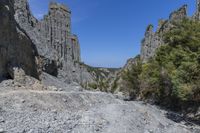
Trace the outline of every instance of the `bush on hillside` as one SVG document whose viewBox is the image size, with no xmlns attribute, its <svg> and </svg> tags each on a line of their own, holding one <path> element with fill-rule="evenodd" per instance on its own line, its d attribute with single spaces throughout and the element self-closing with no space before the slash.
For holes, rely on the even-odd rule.
<svg viewBox="0 0 200 133">
<path fill-rule="evenodd" d="M 140 57 L 139 56 L 135 58 L 135 62 L 130 69 L 127 69 L 123 71 L 122 76 L 123 84 L 126 85 L 122 88 L 120 89 L 123 89 L 124 92 L 128 92 L 129 95 L 131 99 L 137 98 L 135 97 L 138 95 L 140 88 L 140 84 L 139 75 L 140 75 L 142 71 L 142 67 L 141 66 L 142 64 L 140 60 Z"/>
<path fill-rule="evenodd" d="M 140 76 L 141 82 L 142 80 L 141 88 L 144 94 L 143 95 L 144 98 L 148 98 L 149 95 L 154 96 L 157 102 L 161 103 L 174 104 L 172 100 L 175 100 L 177 104 L 183 104 L 189 102 L 200 102 L 199 98 L 200 92 L 200 85 L 199 87 L 200 79 L 200 64 L 199 60 L 200 52 L 200 23 L 195 21 L 187 20 L 183 20 L 182 22 L 174 23 L 174 28 L 168 32 L 164 36 L 164 41 L 166 44 L 162 46 L 158 49 L 156 54 L 154 58 L 147 63 L 143 65 L 142 72 Z"/>
</svg>

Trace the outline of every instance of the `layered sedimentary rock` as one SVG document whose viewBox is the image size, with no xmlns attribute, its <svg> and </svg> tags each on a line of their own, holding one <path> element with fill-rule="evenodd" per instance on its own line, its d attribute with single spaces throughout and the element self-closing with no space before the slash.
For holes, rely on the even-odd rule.
<svg viewBox="0 0 200 133">
<path fill-rule="evenodd" d="M 76 82 L 80 83 L 84 82 L 90 82 L 92 79 L 91 75 L 83 65 L 81 65 L 80 48 L 78 37 L 71 32 L 71 12 L 67 6 L 60 4 L 52 2 L 49 5 L 49 10 L 48 14 L 44 16 L 43 20 L 37 20 L 31 13 L 27 0 L 0 0 L 1 7 L 1 21 L 3 22 L 0 26 L 1 43 L 0 46 L 1 53 L 0 62 L 0 76 L 3 77 L 9 76 L 7 68 L 11 66 L 15 67 L 18 66 L 24 70 L 28 74 L 35 77 L 39 77 L 42 71 L 46 72 L 52 75 L 57 77 L 66 82 Z"/>
<path fill-rule="evenodd" d="M 165 33 L 173 27 L 173 23 L 176 21 L 178 21 L 183 20 L 183 19 L 188 17 L 187 14 L 187 5 L 185 5 L 178 9 L 178 10 L 171 13 L 168 20 L 159 20 L 159 24 L 157 29 L 155 33 L 153 30 L 153 25 L 149 25 L 146 30 L 144 39 L 142 40 L 141 53 L 141 59 L 144 63 L 145 62 L 149 59 L 155 55 L 156 49 L 162 45 L 164 45 L 163 38 L 163 34 Z"/>
</svg>

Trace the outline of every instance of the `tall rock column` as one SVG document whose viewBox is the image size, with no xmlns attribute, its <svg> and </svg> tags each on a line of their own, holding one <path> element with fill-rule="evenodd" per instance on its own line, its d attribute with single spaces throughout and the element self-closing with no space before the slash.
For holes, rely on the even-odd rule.
<svg viewBox="0 0 200 133">
<path fill-rule="evenodd" d="M 64 60 L 65 52 L 65 50 L 64 50 L 69 41 L 67 37 L 71 35 L 71 20 L 70 15 L 71 17 L 71 11 L 66 6 L 56 3 L 51 2 L 49 6 L 49 11 L 48 15 L 45 15 L 45 16 L 41 22 L 39 22 L 39 26 L 38 27 L 41 34 L 43 34 L 47 41 L 49 47 L 55 50 L 56 50 L 58 58 L 59 62 L 60 61 Z"/>
<path fill-rule="evenodd" d="M 71 40 L 72 50 L 72 58 L 74 61 L 79 62 L 81 61 L 80 54 L 80 47 L 78 37 L 75 35 L 71 35 L 70 40 Z"/>
<path fill-rule="evenodd" d="M 70 81 L 75 81 L 79 82 L 81 73 L 80 67 L 79 65 L 81 60 L 80 55 L 80 47 L 79 43 L 78 38 L 77 36 L 71 33 L 71 13 L 70 9 L 66 6 L 62 4 L 51 2 L 49 5 L 49 10 L 48 14 L 44 16 L 44 17 L 37 25 L 38 30 L 43 37 L 47 40 L 47 47 L 56 51 L 55 55 L 59 58 L 56 61 L 56 65 L 58 66 L 58 70 L 57 77 L 60 78 Z"/>
<path fill-rule="evenodd" d="M 145 63 L 149 57 L 150 58 L 152 53 L 151 49 L 153 42 L 152 42 L 154 39 L 155 32 L 154 34 L 153 29 L 153 25 L 149 25 L 146 30 L 145 35 L 145 37 L 142 42 L 141 54 L 141 58 Z"/>
<path fill-rule="evenodd" d="M 196 11 L 193 17 L 194 19 L 199 20 L 200 20 L 200 0 L 196 0 Z"/>
</svg>

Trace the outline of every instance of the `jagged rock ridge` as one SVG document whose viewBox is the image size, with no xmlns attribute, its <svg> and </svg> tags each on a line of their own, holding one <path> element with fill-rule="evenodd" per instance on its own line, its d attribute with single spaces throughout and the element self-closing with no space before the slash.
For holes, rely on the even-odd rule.
<svg viewBox="0 0 200 133">
<path fill-rule="evenodd" d="M 184 19 L 185 18 L 196 20 L 200 20 L 200 0 L 196 0 L 197 2 L 197 8 L 195 13 L 192 17 L 188 17 L 187 12 L 187 5 L 184 5 L 179 9 L 178 10 L 171 13 L 168 20 L 159 20 L 159 24 L 157 29 L 155 33 L 153 30 L 153 25 L 149 25 L 146 30 L 144 39 L 142 41 L 141 47 L 141 51 L 140 56 L 141 54 L 141 60 L 144 62 L 148 61 L 148 59 L 149 59 L 155 55 L 156 49 L 162 45 L 164 45 L 163 38 L 163 34 L 165 33 L 173 27 L 173 22 L 175 21 L 179 21 Z"/>
</svg>

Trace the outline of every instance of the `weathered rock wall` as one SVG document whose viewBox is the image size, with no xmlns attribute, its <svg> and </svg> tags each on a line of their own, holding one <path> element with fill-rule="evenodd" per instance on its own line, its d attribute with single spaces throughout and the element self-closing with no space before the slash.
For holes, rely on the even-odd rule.
<svg viewBox="0 0 200 133">
<path fill-rule="evenodd" d="M 72 34 L 71 31 L 71 12 L 68 7 L 65 6 L 61 4 L 54 3 L 50 3 L 49 7 L 49 11 L 47 15 L 45 15 L 43 19 L 39 22 L 38 21 L 37 26 L 36 28 L 39 32 L 47 41 L 47 47 L 48 47 L 55 50 L 60 62 L 64 63 L 69 62 L 74 62 L 74 61 L 78 62 L 82 61 L 80 59 L 80 48 L 78 38 L 77 36 Z"/>
<path fill-rule="evenodd" d="M 3 77 L 4 75 L 8 75 L 7 69 L 12 70 L 8 66 L 12 65 L 21 67 L 26 73 L 35 77 L 39 77 L 41 71 L 46 72 L 64 81 L 69 83 L 74 82 L 82 83 L 83 82 L 89 82 L 93 79 L 90 74 L 85 67 L 81 65 L 80 48 L 79 42 L 77 36 L 71 33 L 71 12 L 68 7 L 64 5 L 56 3 L 50 3 L 49 7 L 49 11 L 47 15 L 40 21 L 35 18 L 31 13 L 28 2 L 27 0 L 1 0 L 1 17 L 0 19 L 2 23 L 0 26 L 0 36 L 1 34 L 0 43 L 0 55 L 1 53 L 0 62 L 0 77 Z"/>
<path fill-rule="evenodd" d="M 61 4 L 51 2 L 49 6 L 49 11 L 47 15 L 45 15 L 43 19 L 36 24 L 36 29 L 43 37 L 46 41 L 47 45 L 48 48 L 56 51 L 55 54 L 58 58 L 56 61 L 58 68 L 57 74 L 56 76 L 61 79 L 69 83 L 74 81 L 80 83 L 84 80 L 81 79 L 86 78 L 87 80 L 87 76 L 83 75 L 84 70 L 85 71 L 80 64 L 81 60 L 80 55 L 80 47 L 79 43 L 78 38 L 77 36 L 71 33 L 71 13 L 70 9 L 66 6 Z M 50 71 L 46 67 L 47 72 Z"/>
<path fill-rule="evenodd" d="M 13 5 L 14 10 L 15 14 L 14 13 L 15 20 L 19 26 L 27 35 L 35 46 L 38 52 L 39 57 L 38 61 L 42 62 L 41 63 L 40 68 L 44 71 L 55 76 L 56 76 L 58 67 L 57 63 L 58 57 L 55 50 L 50 47 L 48 47 L 47 40 L 42 34 L 38 31 L 37 26 L 39 22 L 31 13 L 27 0 L 12 0 L 14 4 Z"/>
<path fill-rule="evenodd" d="M 55 54 L 58 58 L 59 61 L 66 59 L 67 46 L 69 43 L 68 35 L 69 37 L 71 33 L 70 26 L 71 25 L 70 18 L 71 12 L 65 7 L 62 5 L 54 3 L 51 3 L 49 6 L 49 11 L 47 15 L 45 15 L 43 19 L 37 23 L 36 29 L 37 29 L 41 36 L 42 35 L 44 39 L 45 41 L 46 39 L 46 44 L 49 49 L 52 49 L 56 51 L 56 54 Z"/>
<path fill-rule="evenodd" d="M 57 60 L 58 58 L 55 53 L 55 50 L 48 47 L 47 41 L 42 34 L 40 34 L 36 28 L 37 24 L 38 24 L 38 20 L 32 15 L 27 0 L 12 0 L 14 3 L 14 8 L 15 14 L 14 14 L 16 22 L 17 22 L 21 29 L 23 29 L 26 34 L 28 35 L 31 40 L 35 45 L 38 51 L 38 53 L 39 55 L 47 58 L 53 60 Z"/>
<path fill-rule="evenodd" d="M 13 0 L 1 0 L 0 3 L 0 54 L 0 76 L 1 78 L 5 78 L 12 77 L 10 70 L 12 70 L 12 68 L 22 68 L 28 76 L 29 75 L 30 75 L 34 77 L 39 78 L 39 74 L 37 58 L 38 52 L 35 46 L 32 42 L 32 41 L 27 34 L 20 26 L 16 21 L 14 17 L 15 10 L 14 8 L 14 4 L 15 4 Z"/>
</svg>

